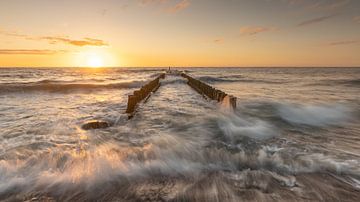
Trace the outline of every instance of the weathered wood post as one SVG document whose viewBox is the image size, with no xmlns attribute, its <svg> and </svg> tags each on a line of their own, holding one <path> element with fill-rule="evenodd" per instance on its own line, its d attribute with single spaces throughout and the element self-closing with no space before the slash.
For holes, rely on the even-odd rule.
<svg viewBox="0 0 360 202">
<path fill-rule="evenodd" d="M 230 101 L 229 99 L 230 104 L 234 110 L 235 108 L 236 110 L 237 104 L 237 98 L 233 96 L 230 96 Z"/>
<path fill-rule="evenodd" d="M 128 101 L 126 113 L 132 113 L 135 109 L 135 107 L 137 103 L 137 97 L 134 95 L 129 95 L 128 97 Z"/>
</svg>

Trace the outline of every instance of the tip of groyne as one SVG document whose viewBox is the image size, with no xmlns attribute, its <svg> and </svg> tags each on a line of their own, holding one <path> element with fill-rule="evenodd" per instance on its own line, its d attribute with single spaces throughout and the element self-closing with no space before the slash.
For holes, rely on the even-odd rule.
<svg viewBox="0 0 360 202">
<path fill-rule="evenodd" d="M 234 109 L 236 109 L 237 105 L 236 106 L 237 99 L 235 96 L 229 95 L 226 93 L 207 84 L 184 73 L 180 73 L 182 77 L 187 79 L 188 80 L 187 84 L 200 94 L 203 95 L 204 95 L 213 100 L 220 102 L 228 101 L 230 106 Z M 225 101 L 225 98 L 229 98 L 227 99 Z"/>
</svg>

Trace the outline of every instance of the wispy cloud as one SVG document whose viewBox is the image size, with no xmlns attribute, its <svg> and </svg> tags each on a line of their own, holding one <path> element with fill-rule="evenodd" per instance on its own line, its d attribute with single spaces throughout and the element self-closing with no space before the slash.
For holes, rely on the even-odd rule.
<svg viewBox="0 0 360 202">
<path fill-rule="evenodd" d="M 287 4 L 288 4 L 292 6 L 300 6 L 306 9 L 313 10 L 335 10 L 339 8 L 343 7 L 347 5 L 352 1 L 350 0 L 315 0 L 317 1 L 311 0 L 282 0 L 280 1 Z"/>
<path fill-rule="evenodd" d="M 141 5 L 146 5 L 154 3 L 165 3 L 169 0 L 139 0 Z"/>
<path fill-rule="evenodd" d="M 35 38 L 36 41 L 36 39 L 41 40 L 47 40 L 49 43 L 54 44 L 60 43 L 64 43 L 76 46 L 107 46 L 108 44 L 102 40 L 90 38 L 84 38 L 81 40 L 77 40 L 71 39 L 67 37 L 58 37 L 47 36 L 43 37 Z"/>
<path fill-rule="evenodd" d="M 185 9 L 189 7 L 191 4 L 190 0 L 139 0 L 141 6 L 145 6 L 153 4 L 157 4 L 166 5 L 167 8 L 165 10 L 166 12 L 171 13 L 175 13 Z"/>
<path fill-rule="evenodd" d="M 191 4 L 189 0 L 180 0 L 182 1 L 173 6 L 169 8 L 168 9 L 167 11 L 171 13 L 175 13 L 185 9 L 191 5 L 189 4 Z"/>
<path fill-rule="evenodd" d="M 296 4 L 304 2 L 304 0 L 282 0 L 282 2 L 286 2 L 285 3 L 293 5 Z"/>
<path fill-rule="evenodd" d="M 302 27 L 300 26 L 305 26 L 313 24 L 319 23 L 332 18 L 336 16 L 337 16 L 337 14 L 334 14 L 330 15 L 324 16 L 316 18 L 315 18 L 301 22 L 296 26 Z"/>
<path fill-rule="evenodd" d="M 350 0 L 329 0 L 325 1 L 321 1 L 313 2 L 308 6 L 308 8 L 313 9 L 332 10 L 337 9 L 343 7 L 347 5 L 352 1 Z"/>
<path fill-rule="evenodd" d="M 51 55 L 61 53 L 65 53 L 68 51 L 62 50 L 57 50 L 39 49 L 0 49 L 0 55 Z"/>
<path fill-rule="evenodd" d="M 5 30 L 0 30 L 0 34 L 2 35 L 14 37 L 28 37 L 27 35 L 18 33 L 19 32 L 13 32 Z"/>
<path fill-rule="evenodd" d="M 2 32 L 0 29 L 0 34 L 2 35 L 21 38 L 28 40 L 43 41 L 47 41 L 51 44 L 63 43 L 76 46 L 108 46 L 108 43 L 104 41 L 99 39 L 89 38 L 86 37 L 82 39 L 71 39 L 70 37 L 66 36 L 62 37 L 54 36 L 42 36 L 38 37 L 36 36 L 32 36 L 15 32 L 11 32 L 2 30 Z"/>
<path fill-rule="evenodd" d="M 360 42 L 357 40 L 344 40 L 342 41 L 337 41 L 331 42 L 326 45 L 331 46 L 336 46 L 347 45 L 356 44 Z"/>
<path fill-rule="evenodd" d="M 276 28 L 267 27 L 255 26 L 249 26 L 245 27 L 242 27 L 240 30 L 240 34 L 243 36 L 251 36 L 266 32 L 268 32 L 276 30 Z"/>
</svg>

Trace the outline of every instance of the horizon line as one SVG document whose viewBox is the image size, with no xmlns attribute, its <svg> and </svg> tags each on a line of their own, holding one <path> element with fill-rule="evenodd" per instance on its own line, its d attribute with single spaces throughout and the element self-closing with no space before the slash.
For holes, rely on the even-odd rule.
<svg viewBox="0 0 360 202">
<path fill-rule="evenodd" d="M 117 68 L 170 68 L 220 68 L 360 68 L 360 64 L 359 66 L 109 66 L 99 67 L 79 66 L 29 66 L 0 66 L 0 68 L 83 68 L 96 69 Z"/>
</svg>

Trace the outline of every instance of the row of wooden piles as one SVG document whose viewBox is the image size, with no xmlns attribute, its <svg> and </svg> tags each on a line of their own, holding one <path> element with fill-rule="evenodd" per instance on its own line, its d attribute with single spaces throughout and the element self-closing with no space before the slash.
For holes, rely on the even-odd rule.
<svg viewBox="0 0 360 202">
<path fill-rule="evenodd" d="M 162 74 L 160 74 L 157 78 L 142 86 L 140 90 L 137 90 L 133 92 L 133 95 L 129 95 L 128 98 L 128 103 L 126 111 L 129 115 L 129 118 L 132 118 L 134 111 L 135 113 L 136 107 L 142 100 L 147 99 L 151 94 L 151 93 L 156 91 L 160 86 L 160 79 L 164 79 L 165 77 L 165 73 Z"/>
<path fill-rule="evenodd" d="M 219 102 L 223 102 L 226 98 L 229 98 L 225 100 L 228 101 L 230 105 L 234 110 L 236 107 L 237 98 L 231 95 L 226 94 L 226 93 L 211 86 L 199 80 L 195 79 L 192 77 L 184 73 L 181 74 L 182 77 L 187 79 L 188 80 L 187 84 L 199 93 L 199 94 L 204 95 L 213 100 L 215 100 Z"/>
</svg>

